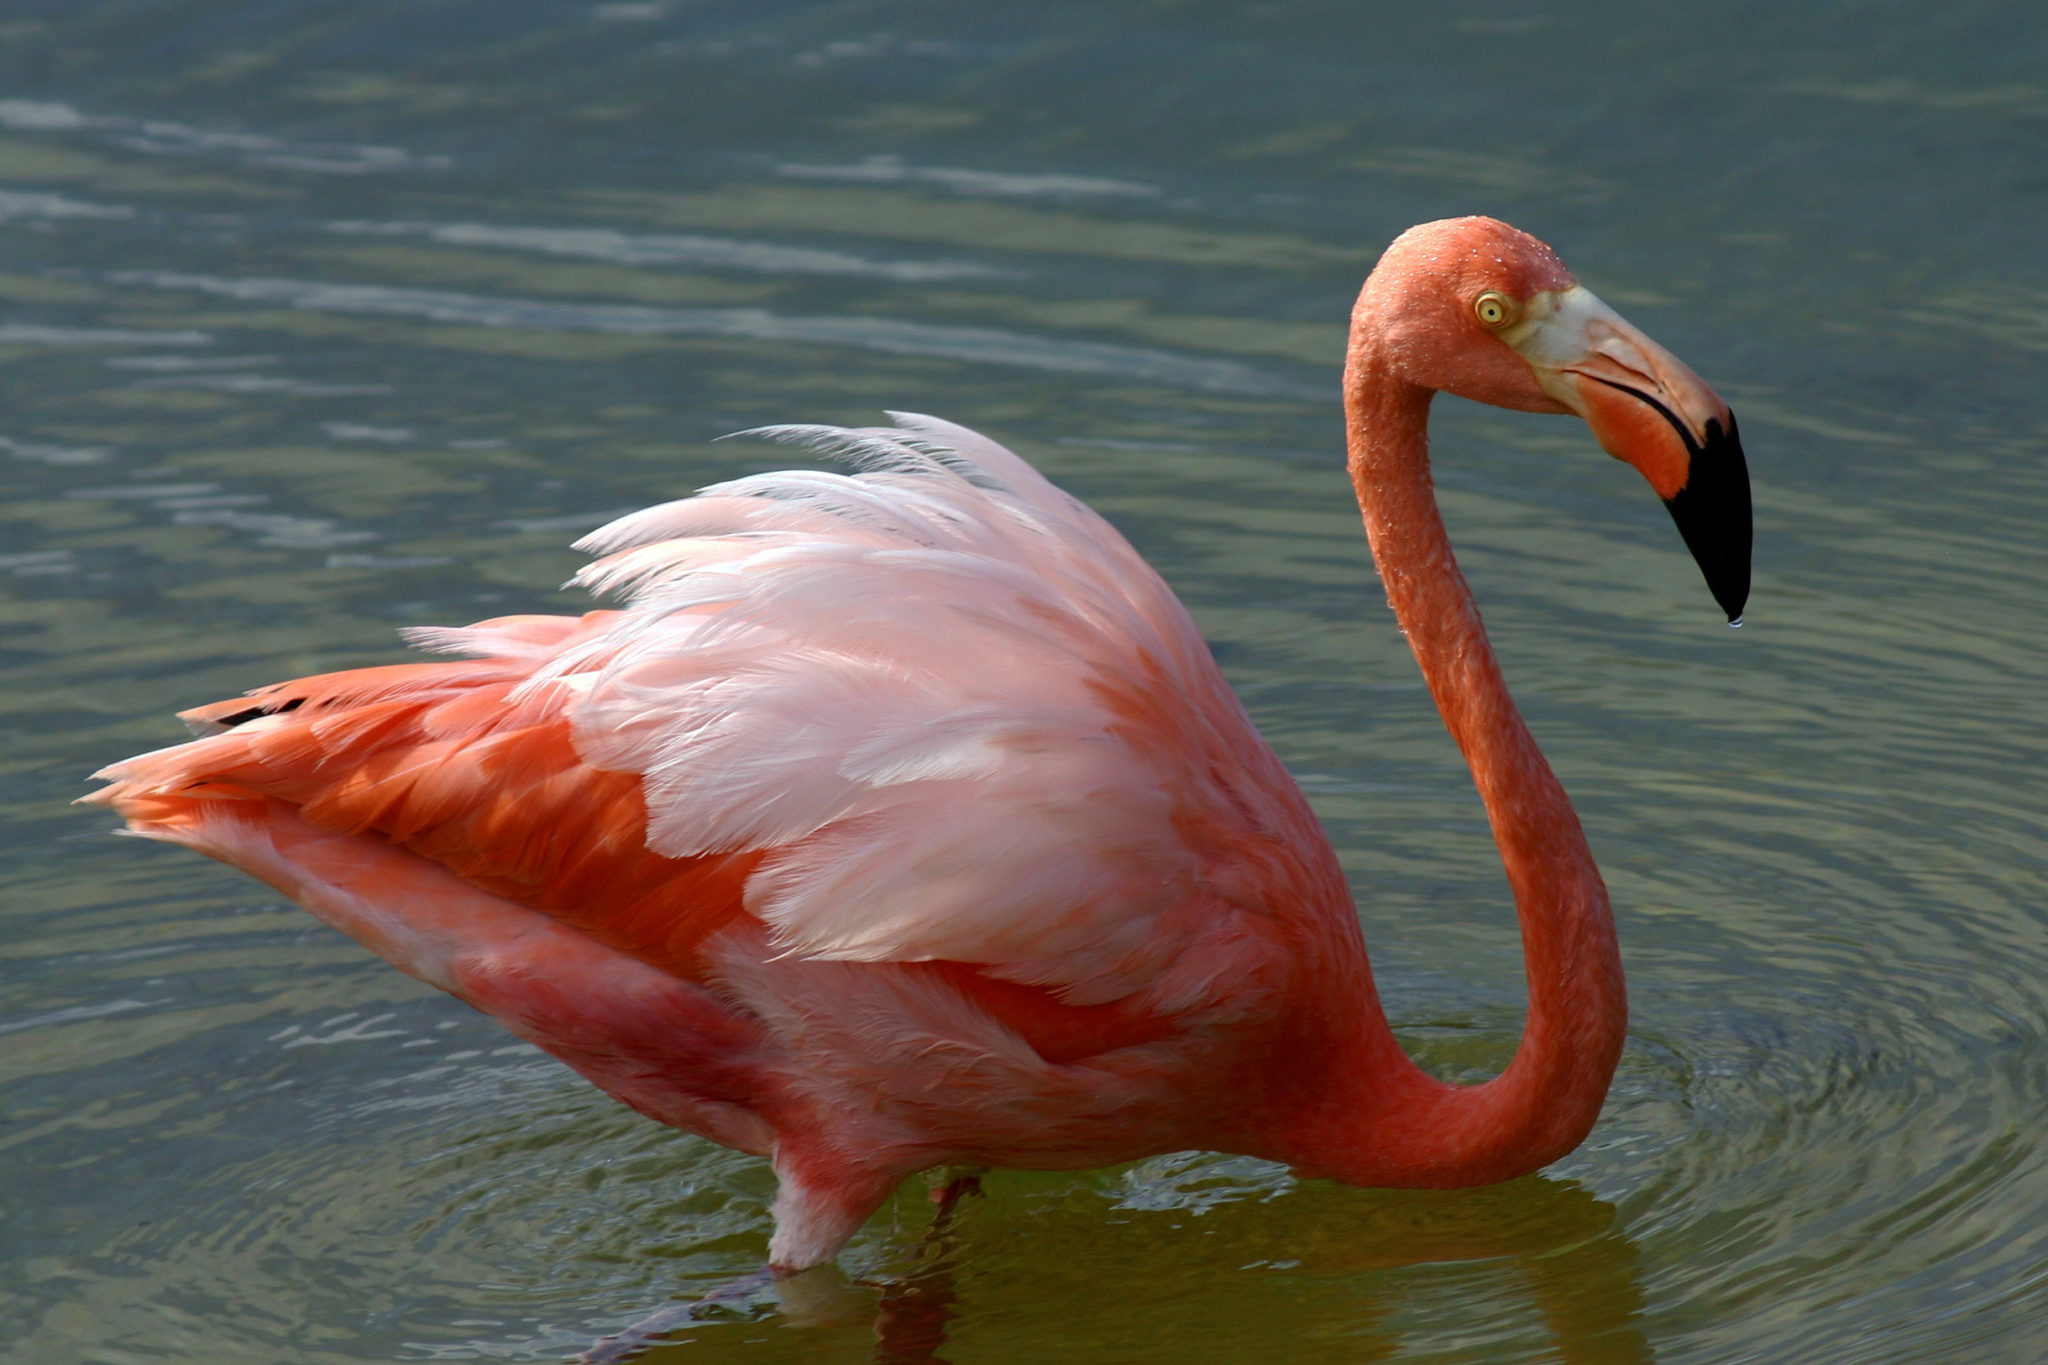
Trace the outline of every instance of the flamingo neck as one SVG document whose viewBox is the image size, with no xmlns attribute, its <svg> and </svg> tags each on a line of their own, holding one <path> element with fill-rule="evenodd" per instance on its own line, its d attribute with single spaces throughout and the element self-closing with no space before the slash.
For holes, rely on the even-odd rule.
<svg viewBox="0 0 2048 1365">
<path fill-rule="evenodd" d="M 1431 1079 L 1398 1051 L 1376 1009 L 1352 1052 L 1355 1065 L 1325 1088 L 1331 1101 L 1314 1145 L 1294 1158 L 1304 1169 L 1360 1184 L 1450 1187 L 1483 1183 L 1532 1171 L 1572 1150 L 1592 1128 L 1618 1061 L 1627 1023 L 1620 955 L 1606 892 L 1574 810 L 1512 701 L 1441 520 L 1428 465 L 1427 422 L 1432 392 L 1399 379 L 1368 344 L 1354 343 L 1345 376 L 1349 466 L 1379 573 L 1446 726 L 1464 754 L 1488 815 L 1514 897 L 1524 945 L 1529 1004 L 1524 1034 L 1509 1069 L 1488 1083 L 1462 1088 Z"/>
</svg>

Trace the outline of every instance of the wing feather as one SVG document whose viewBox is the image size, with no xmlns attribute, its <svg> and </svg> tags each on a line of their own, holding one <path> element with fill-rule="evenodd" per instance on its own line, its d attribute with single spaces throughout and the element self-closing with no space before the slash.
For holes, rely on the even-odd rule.
<svg viewBox="0 0 2048 1365">
<path fill-rule="evenodd" d="M 770 428 L 760 434 L 852 461 L 861 472 L 762 474 L 707 489 L 704 499 L 800 508 L 801 528 L 762 533 L 767 521 L 726 506 L 700 520 L 682 504 L 626 519 L 586 537 L 585 547 L 614 555 L 584 581 L 626 595 L 625 628 L 609 632 L 589 685 L 568 705 L 579 747 L 593 763 L 644 776 L 651 847 L 683 859 L 741 848 L 761 853 L 746 899 L 783 955 L 848 961 L 972 963 L 1079 1004 L 1119 999 L 1153 987 L 1202 926 L 1342 895 L 1340 875 L 1304 800 L 1245 717 L 1183 607 L 1113 527 L 991 440 L 934 419 L 897 414 L 898 429 Z M 638 557 L 627 574 L 607 567 L 622 551 Z M 1220 916 L 1179 913 L 1223 899 Z"/>
<path fill-rule="evenodd" d="M 364 670 L 296 681 L 187 714 L 202 739 L 109 769 L 118 786 L 102 796 L 142 823 L 179 802 L 282 800 L 319 829 L 373 836 L 430 859 L 493 894 L 551 914 L 657 966 L 701 978 L 706 942 L 742 914 L 759 921 L 783 958 L 964 965 L 1014 1012 L 1038 990 L 1078 1009 L 1127 1000 L 1177 1008 L 1213 990 L 1226 939 L 1269 935 L 1273 919 L 1344 896 L 1334 858 L 1298 790 L 1255 732 L 1175 596 L 1110 525 L 993 440 L 934 418 L 895 413 L 896 428 L 777 427 L 757 433 L 849 461 L 856 471 L 754 474 L 618 520 L 579 542 L 597 558 L 576 581 L 623 603 L 576 618 L 521 616 L 409 633 L 415 643 L 468 660 Z"/>
</svg>

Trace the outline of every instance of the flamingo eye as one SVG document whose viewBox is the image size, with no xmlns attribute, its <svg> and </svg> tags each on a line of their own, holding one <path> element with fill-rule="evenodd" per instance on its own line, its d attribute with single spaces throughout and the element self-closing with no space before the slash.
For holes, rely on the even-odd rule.
<svg viewBox="0 0 2048 1365">
<path fill-rule="evenodd" d="M 1497 291 L 1490 290 L 1478 295 L 1473 304 L 1475 314 L 1484 326 L 1495 329 L 1505 326 L 1514 320 L 1519 310 L 1513 299 Z"/>
</svg>

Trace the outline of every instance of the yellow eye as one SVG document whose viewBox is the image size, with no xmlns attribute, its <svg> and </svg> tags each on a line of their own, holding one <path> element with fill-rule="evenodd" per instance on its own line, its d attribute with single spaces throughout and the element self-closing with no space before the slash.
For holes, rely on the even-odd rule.
<svg viewBox="0 0 2048 1365">
<path fill-rule="evenodd" d="M 1474 302 L 1474 311 L 1483 325 L 1489 328 L 1499 328 L 1507 325 L 1514 320 L 1519 310 L 1514 300 L 1497 291 L 1489 290 L 1479 295 Z"/>
</svg>

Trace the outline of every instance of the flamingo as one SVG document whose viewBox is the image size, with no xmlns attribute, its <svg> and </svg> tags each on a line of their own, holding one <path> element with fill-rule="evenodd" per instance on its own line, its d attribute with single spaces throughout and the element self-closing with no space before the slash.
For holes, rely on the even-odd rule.
<svg viewBox="0 0 2048 1365">
<path fill-rule="evenodd" d="M 1356 302 L 1343 377 L 1350 475 L 1387 597 L 1487 810 L 1519 916 L 1529 991 L 1525 1031 L 1506 1071 L 1477 1086 L 1438 1081 L 1406 1057 L 1383 1015 L 1340 864 L 1302 793 L 1258 734 L 1172 591 L 1107 523 L 988 437 L 931 417 L 892 413 L 893 428 L 772 427 L 759 434 L 843 459 L 855 471 L 754 474 L 622 518 L 578 542 L 596 557 L 573 581 L 623 604 L 577 616 L 522 615 L 409 633 L 414 644 L 459 657 L 304 677 L 183 713 L 198 738 L 112 765 L 94 795 L 138 835 L 185 845 L 260 878 L 401 969 L 470 1003 L 644 1115 L 770 1161 L 778 1180 L 768 1266 L 780 1276 L 829 1262 L 903 1179 L 933 1168 L 1083 1169 L 1191 1148 L 1247 1154 L 1355 1186 L 1444 1188 L 1506 1180 L 1558 1160 L 1595 1124 L 1625 1040 L 1625 988 L 1610 903 L 1575 812 L 1512 702 L 1432 494 L 1425 427 L 1436 391 L 1535 413 L 1575 413 L 1664 500 L 1722 609 L 1737 624 L 1749 589 L 1750 487 L 1731 411 L 1695 374 L 1579 284 L 1545 243 L 1493 219 L 1473 216 L 1413 227 L 1385 250 Z"/>
</svg>

